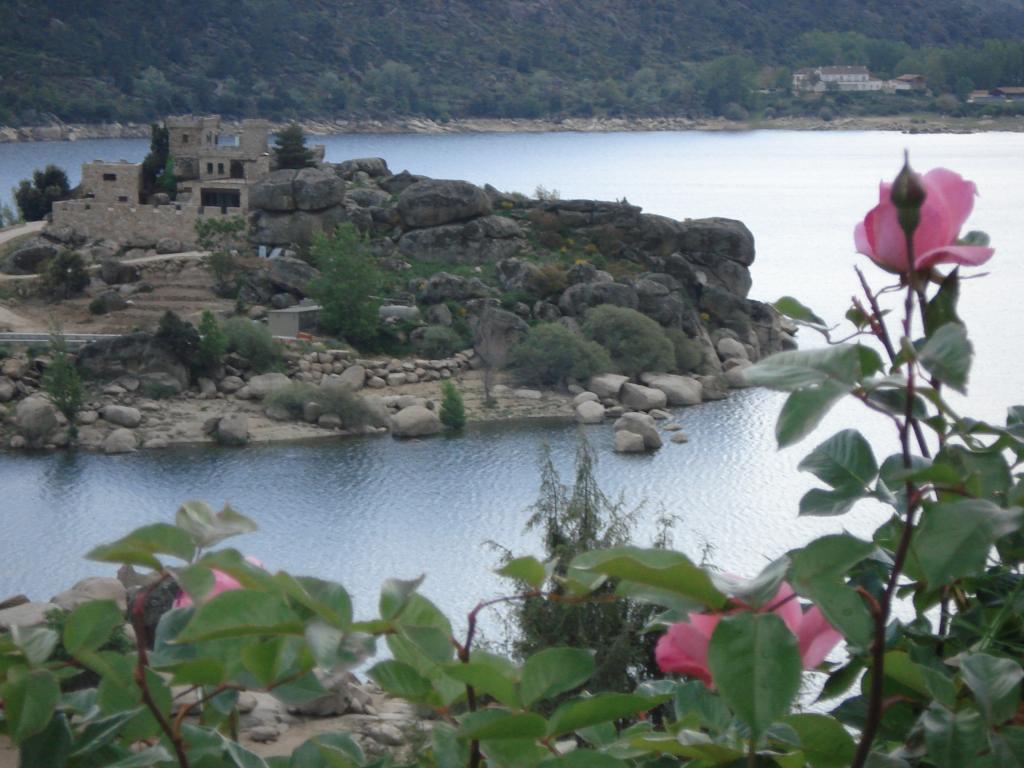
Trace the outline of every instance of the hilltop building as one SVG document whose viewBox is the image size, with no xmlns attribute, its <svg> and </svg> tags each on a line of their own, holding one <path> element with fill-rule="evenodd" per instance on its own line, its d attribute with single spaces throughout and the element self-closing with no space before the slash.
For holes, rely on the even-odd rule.
<svg viewBox="0 0 1024 768">
<path fill-rule="evenodd" d="M 905 74 L 891 80 L 883 80 L 871 77 L 869 70 L 863 66 L 822 66 L 820 67 L 798 69 L 793 73 L 792 86 L 795 93 L 822 93 L 832 90 L 844 92 L 880 92 L 893 93 L 901 91 L 922 91 L 925 87 L 925 77 L 917 74 Z"/>
<path fill-rule="evenodd" d="M 157 194 L 145 201 L 141 163 L 95 161 L 82 165 L 81 198 L 54 204 L 53 219 L 55 226 L 67 226 L 89 239 L 111 239 L 124 244 L 149 247 L 164 239 L 175 240 L 187 246 L 195 245 L 195 223 L 202 218 L 244 216 L 249 213 L 249 188 L 276 168 L 269 146 L 270 125 L 264 120 L 243 120 L 236 131 L 226 130 L 219 116 L 178 116 L 165 119 L 169 137 L 169 153 L 177 186 L 176 200 L 171 202 L 166 195 Z M 324 146 L 311 147 L 316 161 L 323 160 Z"/>
</svg>

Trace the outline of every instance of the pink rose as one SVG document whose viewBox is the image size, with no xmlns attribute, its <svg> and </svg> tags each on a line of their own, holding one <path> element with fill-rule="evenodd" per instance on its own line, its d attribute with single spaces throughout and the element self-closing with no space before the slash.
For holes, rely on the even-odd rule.
<svg viewBox="0 0 1024 768">
<path fill-rule="evenodd" d="M 241 584 L 235 579 L 222 571 L 215 569 L 211 569 L 214 577 L 214 585 L 203 601 L 207 601 L 223 592 L 241 588 Z M 179 608 L 187 607 L 193 604 L 193 599 L 183 588 L 177 596 L 172 607 L 176 609 Z M 265 567 L 257 558 L 247 556 L 245 560 L 251 564 L 261 568 Z"/>
<path fill-rule="evenodd" d="M 707 661 L 708 647 L 713 632 L 721 616 L 736 612 L 730 611 L 723 614 L 690 613 L 687 621 L 673 624 L 657 643 L 655 655 L 659 668 L 664 672 L 678 673 L 699 679 L 710 688 L 714 687 Z M 797 639 L 804 669 L 815 668 L 824 661 L 828 654 L 843 637 L 827 622 L 817 607 L 803 611 L 791 587 L 784 582 L 776 594 L 761 611 L 771 608 L 784 622 Z"/>
<path fill-rule="evenodd" d="M 947 169 L 937 168 L 926 173 L 920 180 L 925 190 L 926 196 L 920 210 L 920 221 L 913 235 L 914 257 L 913 270 L 923 270 L 939 264 L 950 263 L 977 266 L 988 260 L 994 253 L 992 248 L 956 244 L 961 228 L 972 211 L 976 188 L 974 183 Z M 890 198 L 892 183 L 881 182 L 878 203 L 854 229 L 854 238 L 857 251 L 868 256 L 886 271 L 902 274 L 908 271 L 905 235 L 899 224 L 896 208 Z"/>
</svg>

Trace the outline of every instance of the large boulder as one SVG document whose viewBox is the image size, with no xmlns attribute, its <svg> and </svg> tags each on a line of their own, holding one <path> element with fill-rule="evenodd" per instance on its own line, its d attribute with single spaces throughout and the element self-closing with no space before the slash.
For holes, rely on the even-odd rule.
<svg viewBox="0 0 1024 768">
<path fill-rule="evenodd" d="M 498 282 L 504 292 L 522 290 L 527 287 L 537 279 L 541 271 L 537 265 L 523 259 L 513 257 L 498 262 L 496 266 Z"/>
<path fill-rule="evenodd" d="M 77 582 L 73 587 L 60 593 L 52 598 L 51 602 L 65 611 L 70 611 L 87 602 L 98 600 L 109 600 L 114 602 L 122 612 L 126 610 L 126 588 L 117 578 L 103 577 L 90 577 Z"/>
<path fill-rule="evenodd" d="M 617 374 L 607 373 L 593 376 L 589 381 L 587 388 L 601 399 L 612 398 L 617 400 L 622 387 L 629 381 L 629 377 Z"/>
<path fill-rule="evenodd" d="M 30 396 L 19 402 L 15 410 L 15 426 L 17 431 L 25 440 L 30 447 L 37 447 L 44 444 L 46 440 L 58 427 L 58 412 L 55 406 L 48 400 L 40 396 Z"/>
<path fill-rule="evenodd" d="M 0 403 L 4 403 L 13 399 L 17 389 L 13 381 L 6 377 L 0 376 Z"/>
<path fill-rule="evenodd" d="M 397 206 L 399 215 L 403 225 L 408 228 L 433 227 L 485 215 L 491 213 L 491 203 L 485 192 L 480 188 L 466 181 L 448 180 L 424 180 L 415 183 L 405 189 L 400 193 Z"/>
<path fill-rule="evenodd" d="M 101 263 L 100 274 L 101 278 L 107 285 L 117 285 L 136 282 L 140 279 L 141 275 L 139 268 L 136 266 L 123 263 L 113 259 L 107 259 Z"/>
<path fill-rule="evenodd" d="M 275 246 L 297 245 L 301 247 L 310 247 L 316 234 L 330 234 L 341 224 L 348 221 L 348 214 L 342 206 L 336 206 L 318 211 L 308 211 L 300 210 L 280 211 L 268 209 L 255 209 L 250 217 L 250 243 Z"/>
<path fill-rule="evenodd" d="M 487 364 L 496 365 L 501 364 L 503 355 L 515 347 L 530 328 L 519 316 L 505 310 L 489 306 L 474 322 L 474 347 Z"/>
<path fill-rule="evenodd" d="M 601 403 L 591 400 L 587 400 L 579 403 L 575 408 L 576 421 L 581 424 L 599 424 L 603 422 L 605 417 L 605 408 Z"/>
<path fill-rule="evenodd" d="M 668 406 L 687 406 L 700 404 L 702 400 L 702 386 L 700 382 L 691 377 L 668 374 L 646 373 L 641 375 L 641 381 L 649 387 L 662 391 L 666 396 Z"/>
<path fill-rule="evenodd" d="M 523 240 L 513 237 L 492 237 L 479 235 L 480 230 L 474 226 L 476 221 L 469 224 L 451 224 L 419 229 L 413 229 L 405 233 L 398 242 L 399 254 L 409 261 L 440 261 L 473 264 L 492 263 L 509 257 L 523 249 Z"/>
<path fill-rule="evenodd" d="M 125 428 L 118 428 L 110 433 L 103 442 L 103 452 L 109 455 L 134 452 L 138 447 L 138 439 L 135 432 L 131 429 Z"/>
<path fill-rule="evenodd" d="M 273 172 L 254 184 L 250 189 L 249 202 L 251 208 L 268 211 L 285 212 L 298 210 L 307 211 L 320 211 L 340 205 L 344 201 L 345 183 L 338 175 L 315 168 L 304 168 L 299 170 L 291 169 L 284 169 Z"/>
<path fill-rule="evenodd" d="M 291 385 L 290 379 L 284 374 L 276 372 L 255 375 L 248 381 L 248 388 L 251 396 L 255 399 L 263 399 L 269 395 Z"/>
<path fill-rule="evenodd" d="M 138 427 L 141 422 L 141 413 L 137 408 L 121 405 L 106 405 L 100 411 L 100 416 L 107 422 L 121 427 L 132 428 Z"/>
<path fill-rule="evenodd" d="M 337 377 L 339 385 L 344 387 L 352 391 L 357 391 L 364 387 L 367 377 L 367 371 L 364 366 L 357 364 L 348 367 L 340 374 Z"/>
<path fill-rule="evenodd" d="M 412 405 L 397 412 L 391 419 L 391 433 L 396 437 L 417 437 L 433 435 L 440 433 L 443 427 L 438 415 L 435 411 L 419 405 Z"/>
<path fill-rule="evenodd" d="M 218 420 L 214 433 L 215 440 L 222 445 L 231 446 L 245 446 L 249 441 L 249 425 L 248 416 L 243 413 L 230 413 Z"/>
<path fill-rule="evenodd" d="M 175 354 L 150 333 L 138 332 L 119 337 L 93 342 L 79 350 L 76 360 L 76 365 L 83 375 L 89 378 L 108 380 L 128 375 L 137 376 L 143 374 L 160 372 L 169 374 L 185 387 L 189 382 L 188 370 Z"/>
<path fill-rule="evenodd" d="M 336 174 L 346 179 L 351 180 L 357 173 L 361 172 L 367 174 L 370 178 L 389 176 L 390 171 L 384 158 L 376 157 L 369 158 L 359 158 L 347 160 L 334 165 Z"/>
<path fill-rule="evenodd" d="M 299 259 L 286 257 L 271 260 L 268 272 L 268 277 L 271 283 L 278 289 L 304 296 L 308 293 L 309 283 L 321 273 L 308 263 Z"/>
<path fill-rule="evenodd" d="M 667 403 L 666 393 L 658 389 L 627 382 L 622 387 L 620 391 L 620 400 L 624 406 L 637 410 L 644 411 L 664 408 Z"/>
<path fill-rule="evenodd" d="M 0 266 L 3 272 L 20 275 L 36 273 L 44 263 L 58 254 L 60 247 L 42 238 L 35 238 L 17 248 L 6 257 Z"/>
<path fill-rule="evenodd" d="M 91 313 L 101 315 L 123 310 L 127 308 L 127 301 L 119 291 L 113 290 L 105 290 L 98 294 L 89 304 L 89 310 Z"/>
<path fill-rule="evenodd" d="M 417 281 L 409 288 L 417 293 L 418 300 L 425 304 L 438 304 L 449 300 L 460 301 L 479 298 L 486 298 L 493 295 L 494 291 L 490 288 L 479 278 L 467 278 L 445 272 L 441 272 L 433 275 L 426 280 Z"/>
<path fill-rule="evenodd" d="M 644 445 L 647 450 L 653 450 L 662 447 L 662 442 L 653 418 L 647 414 L 641 413 L 627 413 L 620 417 L 613 426 L 616 432 L 625 431 L 635 433 L 643 438 Z"/>
<path fill-rule="evenodd" d="M 180 253 L 186 250 L 180 240 L 170 237 L 166 237 L 158 240 L 156 244 L 155 249 L 158 254 L 171 254 Z"/>
<path fill-rule="evenodd" d="M 623 430 L 614 432 L 614 450 L 618 453 L 642 453 L 647 450 L 644 438 L 642 435 L 630 431 Z"/>
<path fill-rule="evenodd" d="M 639 298 L 635 289 L 631 286 L 625 284 L 612 282 L 596 282 L 594 283 L 579 283 L 571 286 L 564 292 L 559 300 L 559 308 L 564 314 L 572 316 L 582 316 L 588 308 L 604 304 L 611 304 L 636 310 L 639 305 Z"/>
</svg>

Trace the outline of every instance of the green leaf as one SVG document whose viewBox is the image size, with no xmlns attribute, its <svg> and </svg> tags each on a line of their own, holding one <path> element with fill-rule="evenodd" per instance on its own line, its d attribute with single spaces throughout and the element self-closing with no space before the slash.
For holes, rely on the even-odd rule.
<svg viewBox="0 0 1024 768">
<path fill-rule="evenodd" d="M 471 661 L 467 663 L 450 663 L 443 666 L 444 672 L 450 677 L 474 688 L 477 693 L 490 696 L 506 706 L 516 708 L 520 706 L 520 699 L 515 680 L 509 677 L 494 665 L 480 661 Z"/>
<path fill-rule="evenodd" d="M 542 738 L 546 731 L 546 721 L 539 715 L 531 713 L 514 714 L 505 710 L 487 709 L 466 715 L 460 724 L 458 731 L 460 737 L 469 740 L 530 739 Z"/>
<path fill-rule="evenodd" d="M 167 554 L 189 562 L 196 552 L 192 539 L 186 532 L 175 526 L 167 524 L 155 524 L 139 528 L 122 538 L 112 543 L 98 546 L 87 554 L 86 558 L 94 561 L 136 565 L 159 570 L 163 565 L 154 555 Z"/>
<path fill-rule="evenodd" d="M 594 651 L 586 649 L 566 648 L 548 648 L 532 655 L 523 663 L 521 679 L 521 695 L 523 707 L 529 707 L 539 700 L 550 698 L 579 687 L 589 680 L 595 669 Z"/>
<path fill-rule="evenodd" d="M 834 489 L 867 489 L 878 474 L 878 466 L 869 443 L 858 430 L 848 429 L 834 435 L 819 445 L 797 465 L 799 470 L 810 472 Z"/>
<path fill-rule="evenodd" d="M 1014 716 L 1020 703 L 1021 693 L 1021 683 L 1024 673 L 1019 663 L 1011 659 L 996 657 L 981 653 L 976 653 L 965 657 L 961 662 L 960 670 L 964 680 L 973 693 L 986 722 L 990 725 L 1000 725 Z"/>
<path fill-rule="evenodd" d="M 0 687 L 0 696 L 3 700 L 8 734 L 12 742 L 17 745 L 46 729 L 53 715 L 60 696 L 59 685 L 55 676 L 49 671 L 44 669 L 28 670 L 17 668 L 9 671 L 7 682 Z"/>
<path fill-rule="evenodd" d="M 816 488 L 807 492 L 801 499 L 799 506 L 799 516 L 834 516 L 845 514 L 860 500 L 869 495 L 859 489 L 848 489 L 828 490 Z"/>
<path fill-rule="evenodd" d="M 757 737 L 787 711 L 799 689 L 802 669 L 801 659 L 796 639 L 778 615 L 744 612 L 721 618 L 713 633 L 708 648 L 708 665 L 713 679 L 722 696 L 735 712 L 751 729 Z"/>
<path fill-rule="evenodd" d="M 752 386 L 761 386 L 784 391 L 791 391 L 820 384 L 830 379 L 852 386 L 862 376 L 860 350 L 860 345 L 841 344 L 823 348 L 782 352 L 764 358 L 743 371 L 743 378 Z"/>
<path fill-rule="evenodd" d="M 855 751 L 855 745 L 850 735 L 842 725 L 834 718 L 821 714 L 808 714 L 789 715 L 782 721 L 797 732 L 800 739 L 800 747 L 809 763 L 815 768 L 844 768 L 851 764 Z"/>
<path fill-rule="evenodd" d="M 979 751 L 985 743 L 985 731 L 981 717 L 977 712 L 967 711 L 953 713 L 934 704 L 922 717 L 928 756 L 937 768 L 960 768 L 973 765 Z"/>
<path fill-rule="evenodd" d="M 348 734 L 336 732 L 319 734 L 309 739 L 294 751 L 291 759 L 290 768 L 334 768 L 339 765 L 350 766 L 362 766 L 365 762 L 365 757 L 361 748 Z M 331 757 L 336 758 L 332 763 Z"/>
<path fill-rule="evenodd" d="M 923 512 L 921 522 L 911 541 L 911 555 L 919 565 L 930 587 L 935 588 L 982 569 L 989 551 L 998 539 L 1019 529 L 1021 524 L 1021 509 L 1003 509 L 984 499 L 968 499 L 960 501 L 928 505 Z"/>
<path fill-rule="evenodd" d="M 739 761 L 743 758 L 744 752 L 724 744 L 714 743 L 705 733 L 683 730 L 674 737 L 669 734 L 648 734 L 628 738 L 629 747 L 647 752 L 684 757 L 707 762 L 695 764 L 708 766 L 743 765 Z"/>
<path fill-rule="evenodd" d="M 587 571 L 674 592 L 684 597 L 697 601 L 706 607 L 715 609 L 724 607 L 727 597 L 715 588 L 707 573 L 680 553 L 662 549 L 645 549 L 626 546 L 581 554 L 572 560 L 570 570 Z"/>
<path fill-rule="evenodd" d="M 65 715 L 59 712 L 49 722 L 45 729 L 23 741 L 19 750 L 19 764 L 27 768 L 38 766 L 42 768 L 66 768 L 71 753 L 72 733 Z"/>
<path fill-rule="evenodd" d="M 424 698 L 432 691 L 431 681 L 424 677 L 411 666 L 402 662 L 391 660 L 386 660 L 376 664 L 368 671 L 368 675 L 383 689 L 395 696 L 416 701 Z"/>
<path fill-rule="evenodd" d="M 431 741 L 433 757 L 438 768 L 464 768 L 468 763 L 468 750 L 466 744 L 459 742 L 454 729 L 446 723 L 441 722 L 434 725 L 431 735 Z"/>
<path fill-rule="evenodd" d="M 31 666 L 39 666 L 48 660 L 59 642 L 59 637 L 56 631 L 43 626 L 33 627 L 15 625 L 10 628 L 11 638 L 16 646 L 24 655 Z"/>
<path fill-rule="evenodd" d="M 775 432 L 779 449 L 795 444 L 812 432 L 836 403 L 851 390 L 849 386 L 833 381 L 825 381 L 818 386 L 794 391 L 788 397 L 777 420 Z"/>
<path fill-rule="evenodd" d="M 931 696 L 928 683 L 923 672 L 923 667 L 912 660 L 905 651 L 890 651 L 885 654 L 884 661 L 884 676 L 923 696 Z"/>
<path fill-rule="evenodd" d="M 548 575 L 544 564 L 532 556 L 514 558 L 497 570 L 498 574 L 524 582 L 535 589 L 541 588 L 546 580 Z"/>
<path fill-rule="evenodd" d="M 816 701 L 820 702 L 843 695 L 848 691 L 859 678 L 865 666 L 862 660 L 854 659 L 830 674 L 823 687 Z"/>
<path fill-rule="evenodd" d="M 782 314 L 795 320 L 817 326 L 825 327 L 826 323 L 821 318 L 795 298 L 790 296 L 783 296 L 773 304 L 774 308 Z"/>
<path fill-rule="evenodd" d="M 675 695 L 674 708 L 676 719 L 680 720 L 687 715 L 694 714 L 698 717 L 698 725 L 714 732 L 722 732 L 729 726 L 732 716 L 728 708 L 719 695 L 710 691 L 702 682 L 693 680 L 678 684 Z"/>
<path fill-rule="evenodd" d="M 926 305 L 924 322 L 926 334 L 930 336 L 942 326 L 948 323 L 961 323 L 960 319 L 957 314 L 957 307 L 960 292 L 959 267 L 955 267 L 943 280 L 941 287 Z"/>
<path fill-rule="evenodd" d="M 132 720 L 142 711 L 142 707 L 134 707 L 89 722 L 75 742 L 75 749 L 71 757 L 80 757 L 98 750 L 112 742 L 127 724 Z"/>
<path fill-rule="evenodd" d="M 633 694 L 615 693 L 602 693 L 595 696 L 571 700 L 559 706 L 549 719 L 547 730 L 547 736 L 560 736 L 584 728 L 607 722 L 611 722 L 652 709 L 669 697 L 652 698 Z"/>
<path fill-rule="evenodd" d="M 302 634 L 304 630 L 301 620 L 285 603 L 279 596 L 249 589 L 239 589 L 224 592 L 198 607 L 189 622 L 177 637 L 177 641 L 185 643 L 222 638 L 282 634 Z"/>
<path fill-rule="evenodd" d="M 66 619 L 63 634 L 63 643 L 69 654 L 73 656 L 83 650 L 96 650 L 107 642 L 115 628 L 124 623 L 122 612 L 112 600 L 98 600 L 84 603 L 75 608 Z"/>
<path fill-rule="evenodd" d="M 425 579 L 425 574 L 413 580 L 387 579 L 382 586 L 379 604 L 380 618 L 387 620 L 396 619 L 405 607 L 410 597 L 419 587 Z"/>
<path fill-rule="evenodd" d="M 337 583 L 312 577 L 293 577 L 283 572 L 275 575 L 275 580 L 284 587 L 286 593 L 314 614 L 333 626 L 345 630 L 352 623 L 353 611 L 351 598 L 343 586 Z"/>
<path fill-rule="evenodd" d="M 804 586 L 800 593 L 809 598 L 819 609 L 828 622 L 841 633 L 850 645 L 867 649 L 871 643 L 873 634 L 873 621 L 862 597 L 851 587 L 839 581 L 818 580 Z"/>
<path fill-rule="evenodd" d="M 758 608 L 774 598 L 780 587 L 790 565 L 789 557 L 783 556 L 766 566 L 759 575 L 751 579 L 744 579 L 720 572 L 713 573 L 711 577 L 715 586 L 727 595 L 753 608 Z"/>
<path fill-rule="evenodd" d="M 961 323 L 950 322 L 941 326 L 929 337 L 918 353 L 918 361 L 934 376 L 957 391 L 965 394 L 967 380 L 973 353 L 973 347 L 967 337 L 967 330 Z"/>
<path fill-rule="evenodd" d="M 202 501 L 187 501 L 176 512 L 175 524 L 191 536 L 197 546 L 208 549 L 225 539 L 237 535 L 255 531 L 259 528 L 254 521 L 236 511 L 229 505 L 225 505 L 220 512 L 215 513 L 209 505 Z"/>
<path fill-rule="evenodd" d="M 840 579 L 855 565 L 874 552 L 877 548 L 873 542 L 864 541 L 848 534 L 834 534 L 820 537 L 801 549 L 789 552 L 792 561 L 791 582 L 795 590 L 800 592 L 800 587 L 821 579 L 836 580 Z"/>
<path fill-rule="evenodd" d="M 225 751 L 232 764 L 236 768 L 267 768 L 265 761 L 259 756 L 243 747 L 232 739 L 224 738 L 223 743 Z"/>
</svg>

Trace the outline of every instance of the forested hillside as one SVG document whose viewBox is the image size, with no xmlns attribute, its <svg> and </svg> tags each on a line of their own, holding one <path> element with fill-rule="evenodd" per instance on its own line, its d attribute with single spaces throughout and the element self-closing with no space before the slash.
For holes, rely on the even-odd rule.
<svg viewBox="0 0 1024 768">
<path fill-rule="evenodd" d="M 52 114 L 69 121 L 141 120 L 169 112 L 220 112 L 231 116 L 302 117 L 327 116 L 503 116 L 721 114 L 731 104 L 750 109 L 753 91 L 783 87 L 793 66 L 862 62 L 884 77 L 902 71 L 924 71 L 936 91 L 1019 83 L 1024 76 L 1024 47 L 1019 42 L 1024 36 L 1024 5 L 1018 0 L 967 3 L 954 0 L 373 0 L 106 0 L 97 3 L 62 0 L 1 0 L 0 5 L 0 123 L 27 124 Z"/>
</svg>

